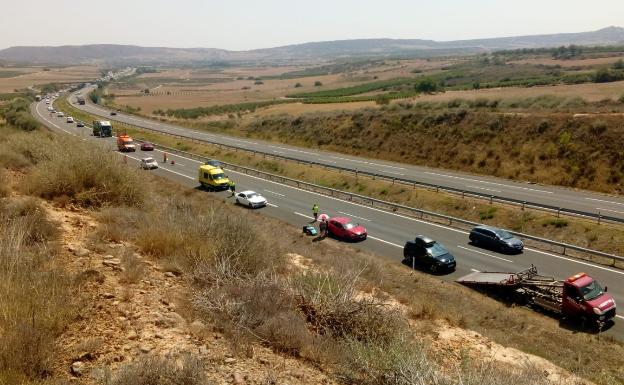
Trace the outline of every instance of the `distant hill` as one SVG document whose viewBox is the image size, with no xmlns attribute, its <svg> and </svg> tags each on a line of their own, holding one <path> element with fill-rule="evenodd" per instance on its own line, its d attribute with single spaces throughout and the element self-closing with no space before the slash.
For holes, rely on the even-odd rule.
<svg viewBox="0 0 624 385">
<path fill-rule="evenodd" d="M 464 40 L 440 42 L 431 40 L 411 39 L 364 39 L 317 42 L 246 51 L 233 51 L 211 48 L 175 48 L 104 44 L 92 45 L 49 47 L 12 47 L 0 51 L 0 61 L 19 63 L 50 64 L 156 64 L 234 62 L 257 61 L 308 61 L 312 59 L 330 59 L 342 57 L 402 55 L 411 56 L 433 56 L 476 53 L 500 49 L 507 49 L 549 47 L 574 44 L 581 45 L 607 45 L 624 44 L 624 27 L 609 27 L 596 31 L 590 32 Z"/>
</svg>

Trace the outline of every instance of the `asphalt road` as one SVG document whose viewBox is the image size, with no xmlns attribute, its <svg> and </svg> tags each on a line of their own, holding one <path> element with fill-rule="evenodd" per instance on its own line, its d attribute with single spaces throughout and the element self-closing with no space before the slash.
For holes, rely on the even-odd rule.
<svg viewBox="0 0 624 385">
<path fill-rule="evenodd" d="M 399 263 L 402 259 L 402 249 L 406 240 L 412 239 L 418 234 L 426 235 L 442 243 L 457 258 L 457 270 L 451 274 L 441 275 L 440 279 L 451 281 L 473 271 L 492 271 L 515 272 L 536 264 L 540 273 L 562 279 L 582 271 L 597 279 L 603 286 L 607 285 L 610 293 L 620 304 L 624 303 L 624 286 L 620 284 L 624 278 L 624 271 L 530 248 L 525 249 L 524 253 L 516 255 L 509 255 L 475 247 L 469 244 L 467 232 L 442 225 L 427 222 L 366 206 L 329 197 L 232 171 L 226 170 L 229 177 L 236 181 L 238 191 L 253 190 L 262 194 L 269 200 L 269 206 L 258 210 L 263 214 L 277 218 L 297 227 L 302 226 L 310 221 L 312 204 L 319 203 L 320 212 L 335 216 L 347 216 L 367 227 L 369 235 L 367 240 L 353 245 Z M 161 164 L 159 169 L 148 171 L 176 181 L 190 188 L 197 187 L 197 170 L 200 162 L 184 157 L 168 154 L 169 160 L 174 159 L 175 165 L 162 163 L 162 152 L 157 150 L 149 153 L 141 152 L 127 153 L 128 161 L 138 161 L 143 157 L 151 156 Z M 65 119 L 50 115 L 42 101 L 33 110 L 35 116 L 49 127 L 59 130 L 110 146 L 111 150 L 115 150 L 115 139 L 92 138 L 89 128 L 78 128 L 73 124 L 66 123 Z M 615 324 L 605 332 L 624 341 L 624 317 L 618 315 Z M 207 193 L 228 197 L 229 193 Z M 323 242 L 336 242 L 328 239 Z"/>
<path fill-rule="evenodd" d="M 68 99 L 75 107 L 93 114 L 145 128 L 207 140 L 212 142 L 291 157 L 307 161 L 315 161 L 378 174 L 390 177 L 399 177 L 442 186 L 480 193 L 586 212 L 624 219 L 624 197 L 607 195 L 552 186 L 535 185 L 498 178 L 464 173 L 351 156 L 337 153 L 266 142 L 258 140 L 239 138 L 194 130 L 118 112 L 117 116 L 110 116 L 110 111 L 93 104 L 87 98 L 87 105 L 77 105 L 73 96 Z M 86 95 L 88 91 L 84 89 L 76 92 Z"/>
</svg>

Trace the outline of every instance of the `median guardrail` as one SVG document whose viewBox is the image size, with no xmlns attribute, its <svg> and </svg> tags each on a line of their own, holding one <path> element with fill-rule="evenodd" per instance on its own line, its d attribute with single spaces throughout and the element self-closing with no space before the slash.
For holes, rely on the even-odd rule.
<svg viewBox="0 0 624 385">
<path fill-rule="evenodd" d="M 480 223 L 403 205 L 323 186 L 286 177 L 255 169 L 226 162 L 220 162 L 235 171 L 309 191 L 373 207 L 397 214 L 401 214 L 425 221 L 433 221 L 442 222 L 446 225 L 464 229 L 480 225 Z M 612 261 L 609 265 L 615 266 L 617 262 L 624 262 L 624 257 L 600 251 L 513 231 L 508 230 L 511 234 L 538 245 L 537 247 L 544 249 L 546 245 L 548 250 L 558 252 L 563 255 L 588 260 L 587 256 L 603 259 L 594 262 L 605 264 L 604 259 Z M 179 155 L 202 162 L 209 160 L 210 158 L 155 143 L 153 143 L 156 148 L 169 153 Z M 582 254 L 569 254 L 570 251 Z M 88 124 L 84 124 L 87 128 L 91 128 Z"/>
<path fill-rule="evenodd" d="M 398 214 L 402 214 L 426 221 L 434 220 L 450 226 L 464 229 L 473 227 L 481 224 L 476 222 L 390 202 L 354 193 L 331 188 L 282 176 L 251 168 L 225 162 L 221 162 L 226 168 L 249 175 L 310 191 L 337 198 L 373 207 Z M 616 261 L 624 262 L 624 257 L 612 254 L 552 240 L 518 232 L 508 231 L 512 234 L 525 240 L 541 246 L 548 246 L 548 250 L 576 258 L 580 255 L 570 254 L 570 251 L 582 254 L 586 256 L 600 257 L 611 261 L 610 265 L 614 266 Z M 175 154 L 199 161 L 204 162 L 210 158 L 154 143 L 156 148 L 171 154 Z"/>
<path fill-rule="evenodd" d="M 197 143 L 205 143 L 229 150 L 244 151 L 257 156 L 271 157 L 275 159 L 313 166 L 318 166 L 351 174 L 357 177 L 362 176 L 400 184 L 415 188 L 419 187 L 453 194 L 485 200 L 491 204 L 495 202 L 517 206 L 523 210 L 527 208 L 544 211 L 555 214 L 558 218 L 562 215 L 589 218 L 600 223 L 604 221 L 619 223 L 624 223 L 624 219 L 602 214 L 601 212 L 593 213 L 550 205 L 499 196 L 468 190 L 438 185 L 406 178 L 396 177 L 329 164 L 318 161 L 309 161 L 269 152 L 250 149 L 234 145 L 225 144 L 205 139 L 194 138 L 190 136 L 172 133 L 154 128 L 145 127 L 120 121 L 108 116 L 107 119 L 141 130 L 153 131 L 162 134 L 191 141 Z M 79 108 L 70 103 L 74 108 Z M 155 121 L 153 123 L 163 123 Z"/>
</svg>

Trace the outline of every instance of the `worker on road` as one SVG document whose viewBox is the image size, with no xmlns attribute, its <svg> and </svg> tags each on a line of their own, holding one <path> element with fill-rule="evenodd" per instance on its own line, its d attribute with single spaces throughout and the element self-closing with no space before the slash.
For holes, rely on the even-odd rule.
<svg viewBox="0 0 624 385">
<path fill-rule="evenodd" d="M 319 235 L 321 239 L 326 237 L 327 235 L 327 225 L 328 225 L 325 219 L 322 219 L 319 225 L 319 230 L 320 234 Z"/>
<path fill-rule="evenodd" d="M 229 183 L 229 188 L 231 192 L 231 196 L 234 196 L 235 194 L 235 182 L 232 180 L 230 180 Z"/>
<path fill-rule="evenodd" d="M 313 222 L 316 222 L 318 217 L 319 209 L 319 207 L 317 203 L 315 203 L 312 208 L 312 211 L 314 219 Z"/>
<path fill-rule="evenodd" d="M 167 163 L 167 156 L 166 152 L 163 152 L 163 163 Z"/>
</svg>

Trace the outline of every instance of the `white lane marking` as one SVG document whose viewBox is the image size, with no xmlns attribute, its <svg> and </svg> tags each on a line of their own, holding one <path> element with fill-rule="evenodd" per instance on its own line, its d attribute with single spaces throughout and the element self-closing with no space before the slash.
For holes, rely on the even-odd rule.
<svg viewBox="0 0 624 385">
<path fill-rule="evenodd" d="M 273 153 L 282 154 L 286 154 L 282 151 L 273 150 Z"/>
<path fill-rule="evenodd" d="M 497 190 L 481 187 L 469 185 L 465 186 L 469 188 L 474 188 L 488 191 L 500 193 L 501 191 L 502 190 Z"/>
<path fill-rule="evenodd" d="M 158 168 L 175 174 L 176 174 L 189 179 L 194 180 L 195 178 L 181 173 L 167 168 L 161 167 Z M 115 151 L 115 153 L 119 154 L 120 156 L 124 156 L 135 160 L 140 162 L 140 158 L 137 158 L 130 155 Z"/>
<path fill-rule="evenodd" d="M 393 174 L 397 175 L 404 176 L 405 174 L 397 172 L 389 171 L 382 171 L 389 174 Z"/>
<path fill-rule="evenodd" d="M 203 162 L 193 159 L 185 157 L 180 155 L 174 154 L 155 148 L 154 151 L 164 153 L 166 153 L 172 156 L 173 156 L 188 160 L 193 162 L 202 164 Z"/>
<path fill-rule="evenodd" d="M 313 219 L 312 217 L 298 212 L 294 212 L 294 214 L 304 217 L 308 219 Z"/>
<path fill-rule="evenodd" d="M 531 248 L 525 247 L 525 249 L 545 255 L 552 256 L 552 257 L 572 262 L 579 264 L 588 266 L 618 274 L 624 275 L 624 271 L 620 271 L 601 266 L 586 262 L 554 254 Z"/>
<path fill-rule="evenodd" d="M 458 245 L 457 247 L 462 249 L 480 254 L 493 258 L 494 258 L 505 261 L 511 263 L 513 263 L 513 261 L 500 257 L 496 256 L 486 253 L 469 248 L 462 246 Z"/>
<path fill-rule="evenodd" d="M 505 187 L 525 190 L 544 193 L 553 194 L 553 192 L 544 190 L 535 189 L 524 187 L 509 185 L 493 182 L 474 179 L 443 174 L 431 172 L 423 172 L 426 174 L 444 177 L 474 182 L 495 185 Z"/>
<path fill-rule="evenodd" d="M 479 270 L 471 268 L 470 270 L 474 272 L 481 272 Z"/>
<path fill-rule="evenodd" d="M 279 149 L 293 152 L 297 152 L 305 154 L 310 155 L 318 156 L 319 154 L 302 150 L 283 147 L 272 145 L 268 146 L 271 147 Z M 253 144 L 257 144 L 259 143 L 255 143 Z"/>
<path fill-rule="evenodd" d="M 403 248 L 403 246 L 387 241 L 379 238 L 368 235 L 367 238 L 369 238 L 380 242 L 385 243 L 398 248 Z"/>
<path fill-rule="evenodd" d="M 393 169 L 405 170 L 405 168 L 401 167 L 391 166 L 378 163 L 365 161 L 353 159 L 345 158 L 343 157 L 331 156 L 331 158 L 336 159 L 347 161 L 364 164 L 372 165 L 380 167 L 392 168 Z"/>
<path fill-rule="evenodd" d="M 624 205 L 624 203 L 616 202 L 605 200 L 598 199 L 592 198 L 584 198 L 587 200 L 596 201 L 606 203 L 618 205 Z"/>
<path fill-rule="evenodd" d="M 265 203 L 269 206 L 277 208 L 279 208 L 279 206 L 274 204 L 268 203 L 269 202 Z"/>
<path fill-rule="evenodd" d="M 338 213 L 352 217 L 364 220 L 370 222 L 371 220 L 366 218 L 360 217 L 355 215 L 340 211 L 337 211 Z"/>
<path fill-rule="evenodd" d="M 235 171 L 231 171 L 231 172 L 248 177 L 270 183 L 291 189 L 300 191 L 306 193 L 319 196 L 324 198 L 341 202 L 386 214 L 412 221 L 435 227 L 441 228 L 446 230 L 464 234 L 468 234 L 469 232 L 441 225 L 394 213 L 356 203 L 343 200 L 318 193 L 287 185 Z M 525 247 L 525 249 L 546 255 L 576 263 L 619 274 L 624 275 L 624 271 L 619 271 L 594 264 L 561 256 L 531 248 Z M 296 214 L 312 220 L 312 217 L 296 212 L 294 213 Z M 198 161 L 188 158 L 184 158 L 199 163 L 203 163 Z M 195 179 L 185 175 L 179 174 L 190 179 Z M 176 173 L 170 170 L 166 170 L 169 171 Z"/>
<path fill-rule="evenodd" d="M 624 319 L 624 316 L 618 315 L 616 315 L 617 318 Z"/>
<path fill-rule="evenodd" d="M 239 172 L 230 170 L 230 172 L 269 183 L 291 189 L 318 196 L 326 199 L 333 200 L 374 211 L 424 224 L 429 226 L 441 228 L 450 231 L 452 231 L 463 234 L 469 234 L 469 232 L 434 223 L 386 211 L 357 203 L 347 201 L 337 198 L 306 190 L 296 187 L 269 180 Z"/>
<path fill-rule="evenodd" d="M 603 208 L 596 208 L 597 210 L 602 211 L 612 212 L 622 214 L 624 214 L 624 211 L 620 211 L 607 209 Z"/>
<path fill-rule="evenodd" d="M 270 190 L 264 189 L 264 191 L 277 195 L 283 197 L 286 195 L 282 194 L 281 194 Z"/>
</svg>

